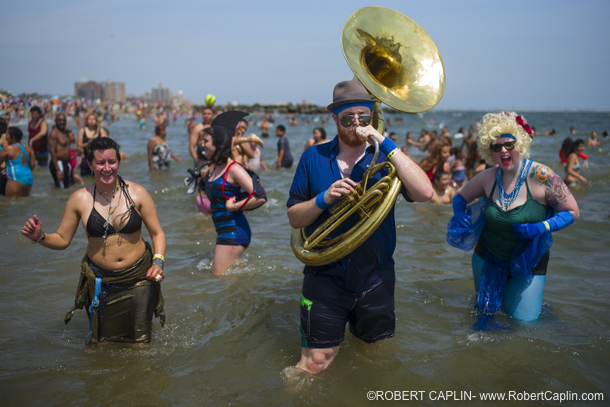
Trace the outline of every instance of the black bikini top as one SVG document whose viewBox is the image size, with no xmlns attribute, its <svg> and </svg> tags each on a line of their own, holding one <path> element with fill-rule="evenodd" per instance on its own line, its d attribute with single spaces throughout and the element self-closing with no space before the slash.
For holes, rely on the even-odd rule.
<svg viewBox="0 0 610 407">
<path fill-rule="evenodd" d="M 110 223 L 106 229 L 105 225 L 107 221 L 95 208 L 94 204 L 86 225 L 86 231 L 89 237 L 103 237 L 113 235 L 118 233 Z M 124 182 L 121 178 L 119 184 L 121 189 L 129 203 L 129 207 L 128 212 L 121 216 L 119 214 L 119 218 L 128 217 L 127 223 L 120 229 L 120 233 L 125 234 L 134 233 L 141 230 L 142 220 L 139 214 L 135 209 L 135 205 L 129 194 L 127 193 Z M 95 204 L 96 188 L 94 185 L 94 192 L 93 201 Z"/>
</svg>

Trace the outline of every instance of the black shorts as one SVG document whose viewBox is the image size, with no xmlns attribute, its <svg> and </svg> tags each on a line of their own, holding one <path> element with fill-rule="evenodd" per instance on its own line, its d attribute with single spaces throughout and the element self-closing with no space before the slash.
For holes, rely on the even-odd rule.
<svg viewBox="0 0 610 407">
<path fill-rule="evenodd" d="M 329 348 L 338 346 L 343 339 L 346 323 L 349 323 L 351 333 L 364 342 L 371 343 L 394 336 L 395 326 L 394 301 L 394 281 L 379 284 L 361 295 L 357 295 L 345 292 L 342 288 L 336 285 L 333 278 L 327 276 L 306 274 L 304 278 L 300 307 L 302 347 L 311 348 Z"/>
<path fill-rule="evenodd" d="M 5 191 L 6 187 L 7 179 L 5 170 L 4 170 L 0 172 L 0 194 L 5 195 Z"/>
</svg>

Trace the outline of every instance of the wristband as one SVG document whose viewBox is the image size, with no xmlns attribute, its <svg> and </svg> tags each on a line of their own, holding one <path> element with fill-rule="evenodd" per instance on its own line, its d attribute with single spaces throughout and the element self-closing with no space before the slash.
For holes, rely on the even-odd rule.
<svg viewBox="0 0 610 407">
<path fill-rule="evenodd" d="M 44 232 L 42 232 L 41 236 L 38 240 L 34 241 L 32 239 L 32 243 L 35 244 L 39 243 L 43 240 L 44 240 L 46 236 Z"/>
<path fill-rule="evenodd" d="M 387 157 L 389 160 L 394 156 L 397 151 L 399 151 L 399 148 L 397 147 L 391 151 L 387 156 Z"/>
<path fill-rule="evenodd" d="M 162 270 L 163 272 L 164 268 L 164 259 L 163 261 L 160 257 L 156 257 L 155 255 L 155 259 L 154 257 L 152 263 L 153 267 L 155 265 L 159 266 Z"/>
<path fill-rule="evenodd" d="M 379 150 L 380 152 L 387 156 L 390 152 L 397 148 L 397 145 L 388 137 L 387 136 L 381 144 L 380 143 Z"/>
<path fill-rule="evenodd" d="M 153 257 L 153 260 L 157 258 L 159 258 L 163 261 L 165 261 L 165 259 L 163 255 L 159 254 L 155 254 Z"/>
<path fill-rule="evenodd" d="M 326 190 L 318 194 L 315 201 L 317 207 L 323 210 L 328 208 L 331 205 L 326 203 L 324 197 Z"/>
</svg>

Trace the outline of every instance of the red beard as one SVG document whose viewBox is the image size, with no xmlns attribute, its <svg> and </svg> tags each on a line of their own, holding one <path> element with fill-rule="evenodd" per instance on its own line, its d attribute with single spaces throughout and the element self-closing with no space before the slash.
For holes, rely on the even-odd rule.
<svg viewBox="0 0 610 407">
<path fill-rule="evenodd" d="M 342 132 L 338 132 L 338 136 L 341 141 L 347 145 L 352 147 L 356 147 L 362 145 L 366 141 L 361 139 L 356 136 L 354 136 L 352 131 L 349 131 L 345 136 Z"/>
</svg>

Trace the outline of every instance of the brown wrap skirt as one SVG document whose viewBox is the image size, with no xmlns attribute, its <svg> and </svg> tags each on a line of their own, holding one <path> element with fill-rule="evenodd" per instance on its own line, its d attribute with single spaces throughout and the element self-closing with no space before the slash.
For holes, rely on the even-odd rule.
<svg viewBox="0 0 610 407">
<path fill-rule="evenodd" d="M 109 270 L 103 269 L 93 264 L 86 254 L 82 260 L 80 277 L 74 305 L 66 315 L 64 323 L 68 323 L 76 309 L 81 309 L 85 306 L 89 316 L 91 329 L 86 341 L 87 344 L 109 341 L 114 342 L 150 342 L 151 338 L 153 314 L 160 318 L 160 322 L 163 327 L 165 321 L 164 302 L 159 283 L 146 279 L 146 274 L 152 263 L 152 251 L 149 243 L 145 241 L 146 249 L 142 257 L 130 267 L 119 270 Z M 95 294 L 96 278 L 101 276 L 101 291 L 99 295 L 99 306 L 91 307 Z"/>
</svg>

